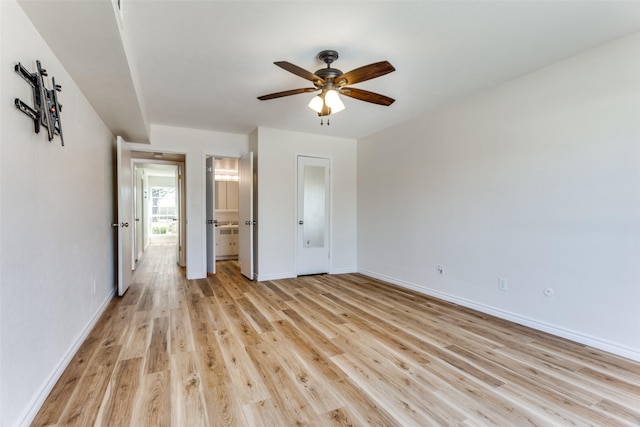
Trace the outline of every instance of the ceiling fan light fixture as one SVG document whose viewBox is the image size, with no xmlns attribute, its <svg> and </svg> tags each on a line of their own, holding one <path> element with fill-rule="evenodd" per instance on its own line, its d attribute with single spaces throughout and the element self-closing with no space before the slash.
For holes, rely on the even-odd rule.
<svg viewBox="0 0 640 427">
<path fill-rule="evenodd" d="M 332 89 L 326 92 L 325 97 L 325 102 L 327 106 L 331 109 L 331 114 L 335 114 L 345 109 L 345 105 L 341 100 L 337 91 Z"/>
<path fill-rule="evenodd" d="M 318 95 L 313 98 L 312 99 L 308 105 L 311 109 L 320 114 L 323 108 L 324 102 L 324 100 Z"/>
<path fill-rule="evenodd" d="M 289 72 L 313 83 L 314 87 L 310 87 L 281 91 L 257 97 L 261 101 L 279 98 L 292 95 L 321 91 L 319 95 L 310 100 L 308 106 L 321 117 L 327 116 L 340 112 L 346 108 L 340 97 L 342 95 L 362 101 L 385 106 L 390 106 L 395 100 L 387 96 L 361 89 L 352 88 L 351 86 L 358 83 L 380 77 L 396 70 L 388 61 L 382 61 L 363 66 L 345 73 L 330 66 L 338 57 L 338 52 L 331 50 L 326 50 L 318 53 L 318 59 L 326 63 L 327 67 L 312 73 L 298 66 L 286 61 L 278 61 L 274 64 Z"/>
</svg>

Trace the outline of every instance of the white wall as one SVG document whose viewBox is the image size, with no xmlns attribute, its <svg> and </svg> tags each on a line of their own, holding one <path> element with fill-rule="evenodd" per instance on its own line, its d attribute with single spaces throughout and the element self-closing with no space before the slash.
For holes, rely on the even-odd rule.
<svg viewBox="0 0 640 427">
<path fill-rule="evenodd" d="M 435 113 L 425 115 L 358 142 L 358 267 L 362 272 L 614 352 L 640 360 L 640 54 L 640 33 L 589 51 L 477 95 Z M 499 276 L 508 278 L 508 292 L 498 289 Z M 446 267 L 443 277 L 436 273 L 438 263 Z M 548 286 L 556 293 L 550 298 L 542 293 Z"/>
<path fill-rule="evenodd" d="M 128 143 L 128 147 L 135 150 L 150 151 L 156 151 L 185 154 L 186 194 L 187 228 L 186 235 L 187 257 L 186 275 L 188 279 L 193 279 L 206 277 L 206 254 L 205 181 L 205 155 L 212 155 L 223 157 L 237 157 L 248 152 L 248 135 L 243 135 L 159 125 L 151 125 L 151 144 L 144 144 Z"/>
<path fill-rule="evenodd" d="M 258 184 L 258 207 L 257 211 L 258 257 L 256 268 L 259 280 L 268 280 L 296 276 L 296 240 L 297 220 L 295 216 L 296 200 L 296 163 L 298 155 L 322 157 L 331 159 L 331 225 L 330 238 L 331 250 L 330 273 L 356 272 L 356 140 L 263 128 L 259 128 L 257 132 Z"/>
<path fill-rule="evenodd" d="M 0 425 L 8 426 L 28 423 L 114 292 L 114 232 L 111 226 L 114 214 L 113 193 L 113 162 L 114 138 L 16 3 L 11 0 L 2 0 L 0 4 L 0 140 L 0 231 Z M 35 135 L 32 121 L 14 107 L 12 100 L 17 97 L 32 105 L 32 89 L 12 68 L 19 60 L 32 72 L 38 59 L 63 88 L 59 96 L 64 107 L 62 118 L 65 146 L 61 147 L 59 137 L 48 143 L 45 129 Z"/>
</svg>

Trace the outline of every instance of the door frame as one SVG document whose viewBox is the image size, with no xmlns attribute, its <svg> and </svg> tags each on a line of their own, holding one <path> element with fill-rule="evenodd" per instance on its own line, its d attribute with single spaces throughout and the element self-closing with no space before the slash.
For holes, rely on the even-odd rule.
<svg viewBox="0 0 640 427">
<path fill-rule="evenodd" d="M 333 167 L 333 157 L 329 155 L 325 154 L 302 152 L 295 152 L 293 158 L 294 168 L 293 185 L 294 201 L 293 205 L 294 249 L 294 258 L 295 272 L 296 276 L 300 275 L 299 266 L 298 247 L 300 239 L 299 238 L 300 228 L 298 222 L 298 181 L 299 177 L 298 168 L 298 161 L 299 157 L 306 157 L 327 160 L 329 164 L 329 169 L 328 190 L 329 194 L 328 201 L 329 205 L 328 214 L 328 250 L 329 254 L 328 265 L 328 273 L 331 274 L 332 272 L 333 259 L 331 255 L 333 252 L 333 198 L 333 175 L 332 171 Z"/>
<path fill-rule="evenodd" d="M 203 262 L 205 277 L 207 274 L 207 240 L 206 238 L 207 228 L 206 220 L 207 222 L 206 203 L 207 194 L 206 185 L 206 167 L 207 169 L 206 162 L 208 156 L 214 158 L 213 172 L 215 175 L 215 158 L 227 158 L 240 159 L 241 155 L 235 154 L 223 153 L 216 151 L 212 151 L 202 150 L 200 160 L 202 174 L 201 183 L 201 200 L 203 201 L 201 204 L 201 214 L 204 221 L 204 228 L 205 232 L 202 241 L 202 262 Z M 214 179 L 214 210 L 215 212 L 215 177 Z M 215 236 L 214 239 L 214 252 L 215 254 Z"/>
<path fill-rule="evenodd" d="M 177 173 L 176 178 L 179 183 L 176 187 L 178 191 L 178 207 L 179 229 L 178 241 L 176 243 L 177 246 L 181 246 L 180 255 L 176 257 L 176 261 L 181 267 L 185 267 L 186 263 L 186 199 L 185 195 L 186 191 L 185 178 L 185 162 L 169 160 L 153 159 L 149 159 L 132 157 L 132 171 L 135 171 L 136 165 L 142 165 L 151 164 L 173 166 L 177 166 Z M 134 232 L 132 237 L 134 245 L 136 237 Z M 132 262 L 135 271 L 135 256 Z M 133 150 L 137 152 L 142 150 Z M 134 215 L 135 213 L 135 205 L 134 207 Z"/>
<path fill-rule="evenodd" d="M 215 186 L 215 161 L 216 157 L 205 155 L 205 174 L 204 197 L 201 199 L 204 200 L 205 212 L 204 216 L 205 222 L 205 268 L 207 276 L 210 274 L 216 274 L 216 247 L 217 241 L 216 232 L 217 234 L 216 224 L 215 205 L 217 196 Z M 208 211 L 212 211 L 211 218 L 209 218 Z M 212 166 L 208 166 L 209 160 Z M 211 225 L 208 221 L 212 221 Z M 209 171 L 209 167 L 212 169 Z M 211 270 L 209 267 L 211 264 Z"/>
<path fill-rule="evenodd" d="M 239 244 L 238 253 L 238 259 L 240 263 L 241 274 L 251 280 L 255 280 L 255 239 L 256 227 L 254 198 L 256 189 L 255 186 L 255 154 L 252 150 L 241 156 L 238 165 L 239 182 L 238 195 L 239 232 L 238 239 Z"/>
<path fill-rule="evenodd" d="M 144 174 L 144 170 L 136 168 L 135 163 L 132 168 L 133 188 L 133 251 L 134 255 L 133 260 L 133 266 L 135 270 L 135 265 L 144 251 L 145 247 L 145 240 L 144 219 L 140 220 L 140 218 L 144 218 L 146 214 L 144 199 L 143 195 L 145 183 L 147 178 Z M 142 176 L 138 175 L 142 172 Z M 139 183 L 141 184 L 139 188 Z"/>
<path fill-rule="evenodd" d="M 183 244 L 180 258 L 178 262 L 181 267 L 187 267 L 186 263 L 187 257 L 187 227 L 186 225 L 188 212 L 187 211 L 187 200 L 186 196 L 188 189 L 186 179 L 187 165 L 188 161 L 188 152 L 167 148 L 153 147 L 148 144 L 142 144 L 134 142 L 125 142 L 128 149 L 134 152 L 142 152 L 150 154 L 157 153 L 181 155 L 184 156 L 184 162 L 179 161 L 165 160 L 153 158 L 145 158 L 135 157 L 135 153 L 132 156 L 131 168 L 132 174 L 134 169 L 134 161 L 141 161 L 141 163 L 174 164 L 178 164 L 182 169 L 180 197 L 181 231 Z M 135 213 L 133 203 L 132 205 L 132 215 Z M 132 232 L 132 239 L 134 238 Z"/>
</svg>

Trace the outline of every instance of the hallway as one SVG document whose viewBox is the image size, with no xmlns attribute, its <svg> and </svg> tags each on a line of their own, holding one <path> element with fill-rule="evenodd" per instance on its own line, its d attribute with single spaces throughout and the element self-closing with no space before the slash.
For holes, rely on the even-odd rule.
<svg viewBox="0 0 640 427">
<path fill-rule="evenodd" d="M 186 280 L 182 269 L 176 265 L 173 245 L 151 246 L 135 273 L 134 283 L 123 298 L 115 298 L 63 374 L 36 417 L 33 425 L 121 426 L 272 425 L 372 425 L 389 426 L 434 425 L 639 425 L 640 364 L 495 318 L 405 290 L 357 274 L 312 276 L 268 282 L 250 282 L 241 275 L 236 261 L 219 262 L 217 276 L 199 280 Z"/>
</svg>

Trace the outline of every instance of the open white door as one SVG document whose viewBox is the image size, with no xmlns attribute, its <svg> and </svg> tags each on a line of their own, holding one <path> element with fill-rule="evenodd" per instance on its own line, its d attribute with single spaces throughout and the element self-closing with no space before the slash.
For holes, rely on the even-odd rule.
<svg viewBox="0 0 640 427">
<path fill-rule="evenodd" d="M 176 196 L 175 200 L 176 204 L 176 216 L 174 220 L 176 223 L 176 261 L 178 265 L 184 265 L 183 250 L 185 246 L 184 243 L 183 222 L 184 214 L 183 191 L 183 171 L 182 165 L 177 165 L 175 175 L 175 186 Z"/>
<path fill-rule="evenodd" d="M 238 257 L 241 269 L 241 273 L 252 281 L 254 276 L 253 245 L 253 231 L 255 223 L 253 217 L 253 151 L 241 157 L 239 163 L 239 199 L 238 203 L 239 215 L 239 253 Z"/>
<path fill-rule="evenodd" d="M 215 260 L 215 206 L 215 186 L 214 157 L 208 157 L 206 160 L 206 202 L 206 241 L 207 273 L 214 274 L 216 265 Z"/>
<path fill-rule="evenodd" d="M 297 275 L 329 273 L 329 229 L 330 211 L 329 207 L 330 167 L 329 159 L 298 156 L 297 180 L 298 188 L 298 216 Z"/>
<path fill-rule="evenodd" d="M 133 196 L 134 214 L 133 233 L 134 237 L 133 250 L 133 263 L 132 268 L 135 270 L 137 262 L 141 256 L 144 248 L 143 242 L 144 236 L 143 237 L 144 201 L 143 193 L 144 189 L 144 182 L 145 178 L 143 169 L 134 164 L 132 172 L 133 174 Z"/>
<path fill-rule="evenodd" d="M 126 292 L 132 281 L 132 217 L 133 211 L 131 151 L 124 146 L 124 141 L 119 135 L 117 138 L 117 156 L 116 163 L 117 189 L 117 210 L 118 214 L 117 223 L 112 225 L 117 228 L 117 267 L 118 295 L 121 296 Z"/>
</svg>

